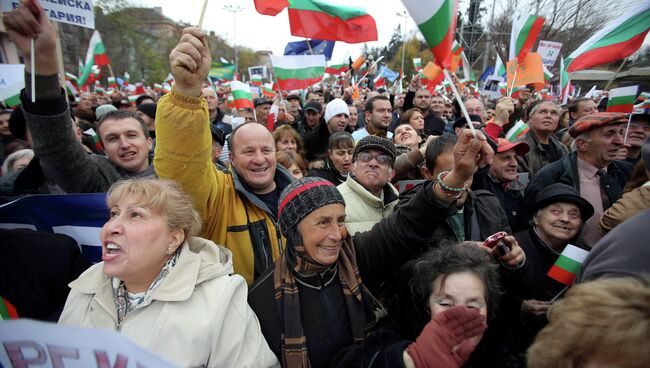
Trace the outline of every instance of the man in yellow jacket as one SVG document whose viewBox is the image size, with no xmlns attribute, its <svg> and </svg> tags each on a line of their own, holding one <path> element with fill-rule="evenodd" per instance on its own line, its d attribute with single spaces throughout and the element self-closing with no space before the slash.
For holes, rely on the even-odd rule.
<svg viewBox="0 0 650 368">
<path fill-rule="evenodd" d="M 201 95 L 201 89 L 210 68 L 211 58 L 204 33 L 196 28 L 185 28 L 178 44 L 170 53 L 170 68 L 175 81 L 175 86 L 171 93 L 162 97 L 158 104 L 156 119 L 157 125 L 157 143 L 155 151 L 154 167 L 159 177 L 172 179 L 178 182 L 191 197 L 204 222 L 201 236 L 226 246 L 233 254 L 234 271 L 244 277 L 249 285 L 270 266 L 281 254 L 284 241 L 276 223 L 278 196 L 293 179 L 285 169 L 276 166 L 275 143 L 271 133 L 261 124 L 249 123 L 238 126 L 229 138 L 231 168 L 215 167 L 211 160 L 211 140 L 209 116 L 206 100 Z"/>
</svg>

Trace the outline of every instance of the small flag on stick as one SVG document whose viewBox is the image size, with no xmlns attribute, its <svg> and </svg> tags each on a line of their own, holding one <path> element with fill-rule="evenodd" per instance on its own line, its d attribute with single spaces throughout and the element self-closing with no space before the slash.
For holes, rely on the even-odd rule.
<svg viewBox="0 0 650 368">
<path fill-rule="evenodd" d="M 568 285 L 572 284 L 589 252 L 570 244 L 568 244 L 549 271 L 548 271 L 547 275 L 557 281 L 563 284 Z"/>
</svg>

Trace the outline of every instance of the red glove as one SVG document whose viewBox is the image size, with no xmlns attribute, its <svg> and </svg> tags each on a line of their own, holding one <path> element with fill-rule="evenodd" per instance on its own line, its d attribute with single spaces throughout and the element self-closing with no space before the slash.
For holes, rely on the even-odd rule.
<svg viewBox="0 0 650 368">
<path fill-rule="evenodd" d="M 457 306 L 435 315 L 432 319 L 424 328 L 414 343 L 408 346 L 407 351 L 417 368 L 456 368 L 462 366 L 469 358 L 477 343 L 468 339 L 482 335 L 486 328 L 485 317 L 481 315 L 479 309 L 470 309 L 464 306 Z"/>
</svg>

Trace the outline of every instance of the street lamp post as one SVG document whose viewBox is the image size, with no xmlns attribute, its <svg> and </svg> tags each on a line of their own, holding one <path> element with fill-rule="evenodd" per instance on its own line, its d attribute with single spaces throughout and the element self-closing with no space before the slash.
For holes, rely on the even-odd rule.
<svg viewBox="0 0 650 368">
<path fill-rule="evenodd" d="M 400 93 L 401 93 L 403 89 L 404 69 L 405 51 L 406 47 L 406 26 L 407 18 L 408 16 L 406 11 L 403 11 L 403 13 L 396 13 L 397 16 L 405 18 L 404 19 L 404 25 L 402 35 L 403 42 L 402 49 L 401 63 L 400 88 Z"/>
<path fill-rule="evenodd" d="M 223 8 L 225 11 L 230 12 L 233 14 L 233 37 L 234 59 L 236 68 L 235 71 L 238 72 L 238 55 L 237 51 L 236 30 L 236 13 L 243 11 L 245 8 L 241 6 L 237 5 L 224 5 Z"/>
</svg>

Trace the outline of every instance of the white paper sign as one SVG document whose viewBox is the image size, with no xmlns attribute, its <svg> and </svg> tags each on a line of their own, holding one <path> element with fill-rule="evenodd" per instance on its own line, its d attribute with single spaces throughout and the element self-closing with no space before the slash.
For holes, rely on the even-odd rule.
<svg viewBox="0 0 650 368">
<path fill-rule="evenodd" d="M 140 368 L 151 367 L 171 368 L 176 366 L 139 347 L 125 337 L 116 332 L 104 329 L 91 329 L 61 326 L 56 324 L 24 319 L 0 321 L 0 366 L 9 368 L 14 367 L 102 367 Z"/>
<path fill-rule="evenodd" d="M 0 64 L 0 101 L 6 100 L 14 96 L 19 94 L 21 89 L 25 88 L 24 77 L 24 64 Z"/>
<path fill-rule="evenodd" d="M 95 23 L 93 7 L 93 0 L 41 0 L 40 2 L 50 20 L 71 24 L 93 29 L 95 28 Z M 19 0 L 0 0 L 0 4 L 3 12 L 8 12 L 16 8 L 19 4 Z"/>
<path fill-rule="evenodd" d="M 483 87 L 480 92 L 483 96 L 484 95 L 490 96 L 490 98 L 501 98 L 500 83 L 504 82 L 502 77 L 491 75 L 493 76 L 488 76 Z"/>
<path fill-rule="evenodd" d="M 537 53 L 539 53 L 542 57 L 542 61 L 543 65 L 549 66 L 553 66 L 559 54 L 563 44 L 558 42 L 540 40 L 539 45 L 537 49 Z"/>
</svg>

